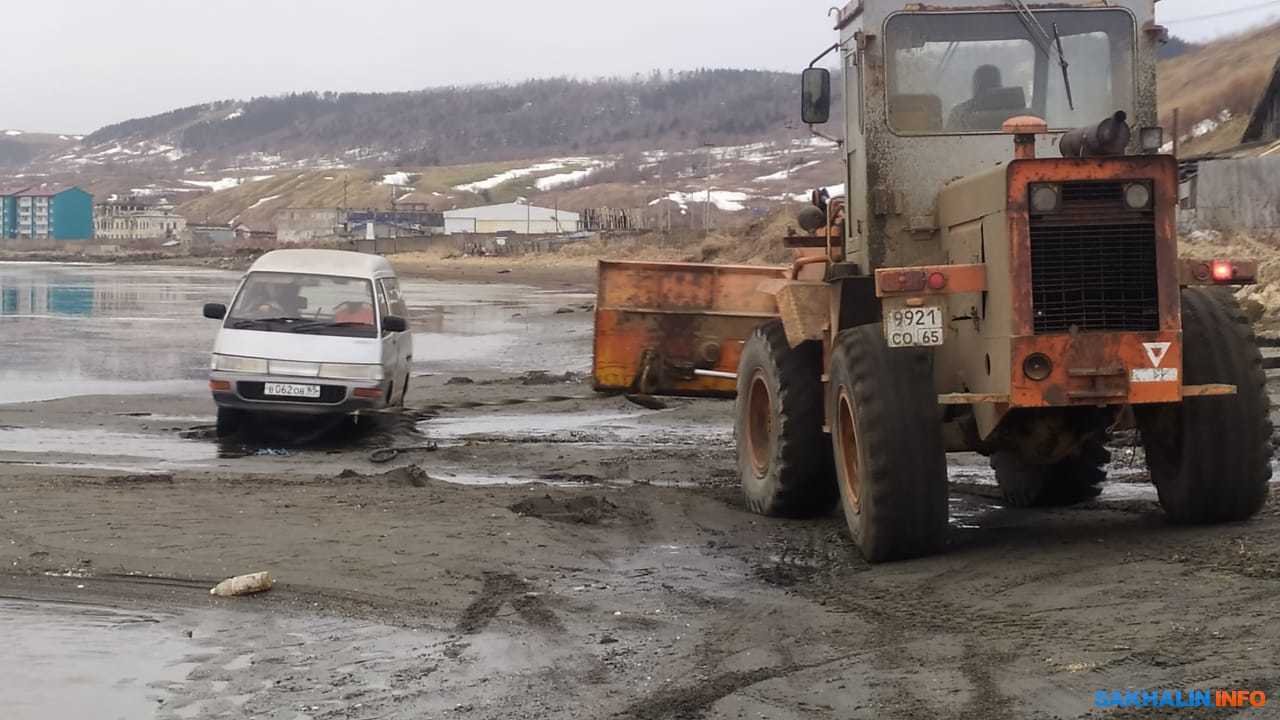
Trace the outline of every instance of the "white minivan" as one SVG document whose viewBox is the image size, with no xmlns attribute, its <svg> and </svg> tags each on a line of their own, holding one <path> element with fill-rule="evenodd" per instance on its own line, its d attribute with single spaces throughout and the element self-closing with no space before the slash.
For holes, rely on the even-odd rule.
<svg viewBox="0 0 1280 720">
<path fill-rule="evenodd" d="M 382 256 L 340 251 L 300 249 L 268 252 L 253 264 L 239 284 L 231 305 L 209 304 L 204 307 L 204 317 L 223 321 L 215 343 L 209 383 L 217 409 L 217 431 L 220 437 L 237 433 L 247 414 L 345 415 L 403 405 L 411 372 L 413 349 L 407 322 L 407 311 L 393 267 Z"/>
</svg>

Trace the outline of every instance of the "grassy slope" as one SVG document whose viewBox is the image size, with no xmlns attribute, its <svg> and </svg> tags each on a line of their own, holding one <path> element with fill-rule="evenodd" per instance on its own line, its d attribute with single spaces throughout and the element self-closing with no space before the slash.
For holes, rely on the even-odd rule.
<svg viewBox="0 0 1280 720">
<path fill-rule="evenodd" d="M 1267 84 L 1280 51 L 1280 22 L 1245 33 L 1220 39 L 1191 52 L 1160 63 L 1158 73 L 1161 124 L 1171 130 L 1173 109 L 1179 109 L 1181 134 L 1186 135 L 1195 122 L 1216 116 L 1222 109 L 1229 109 L 1236 117 L 1249 115 Z M 1229 148 L 1237 144 L 1247 124 L 1246 120 L 1226 124 L 1215 132 L 1184 145 L 1179 152 L 1184 156 Z"/>
<path fill-rule="evenodd" d="M 346 207 L 355 208 L 390 208 L 392 188 L 380 182 L 387 172 L 352 168 L 285 172 L 264 180 L 247 182 L 240 186 L 219 192 L 206 194 L 182 204 L 178 210 L 192 222 L 200 223 L 225 224 L 235 219 L 253 227 L 270 227 L 275 212 L 286 207 L 337 208 L 344 204 L 344 183 Z M 488 163 L 482 164 L 406 170 L 411 176 L 411 185 L 418 194 L 449 193 L 454 186 L 484 179 L 511 168 L 521 166 L 528 163 Z M 273 200 L 254 206 L 260 199 L 278 196 Z"/>
</svg>

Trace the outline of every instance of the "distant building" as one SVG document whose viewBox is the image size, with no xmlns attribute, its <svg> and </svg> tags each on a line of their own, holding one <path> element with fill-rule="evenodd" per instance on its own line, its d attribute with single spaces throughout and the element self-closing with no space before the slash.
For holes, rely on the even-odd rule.
<svg viewBox="0 0 1280 720">
<path fill-rule="evenodd" d="M 445 217 L 443 213 L 427 210 L 397 210 L 391 211 L 351 211 L 347 213 L 346 222 L 347 234 L 353 237 L 366 237 L 366 226 L 372 223 L 375 227 L 385 229 L 386 236 L 425 235 L 443 234 L 445 230 Z"/>
<path fill-rule="evenodd" d="M 193 244 L 202 245 L 229 243 L 236 239 L 236 233 L 233 227 L 213 225 L 192 225 L 190 228 Z"/>
<path fill-rule="evenodd" d="M 335 239 L 341 235 L 345 226 L 344 214 L 337 208 L 284 208 L 273 216 L 278 242 L 282 244 L 293 244 L 308 243 Z"/>
<path fill-rule="evenodd" d="M 74 186 L 45 184 L 0 188 L 0 238 L 15 240 L 42 240 L 71 241 L 92 240 L 94 236 L 94 211 L 92 195 Z"/>
<path fill-rule="evenodd" d="M 444 212 L 445 229 L 448 234 L 503 234 L 546 234 L 569 233 L 577 230 L 579 214 L 518 203 L 503 204 L 452 210 Z"/>
<path fill-rule="evenodd" d="M 99 204 L 96 208 L 94 223 L 96 237 L 101 240 L 125 241 L 178 238 L 184 235 L 187 228 L 187 220 L 175 213 L 172 205 L 165 203 L 151 203 L 135 198 L 130 198 L 123 201 Z"/>
</svg>

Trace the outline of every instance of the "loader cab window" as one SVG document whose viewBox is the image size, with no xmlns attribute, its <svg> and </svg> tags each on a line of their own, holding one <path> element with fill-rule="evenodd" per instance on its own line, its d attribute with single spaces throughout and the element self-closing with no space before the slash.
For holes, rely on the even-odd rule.
<svg viewBox="0 0 1280 720">
<path fill-rule="evenodd" d="M 1128 11 L 1110 10 L 1036 10 L 1034 20 L 1047 37 L 1032 32 L 1016 12 L 898 13 L 885 23 L 888 121 L 891 130 L 900 135 L 932 135 L 1000 132 L 1004 121 L 1023 114 L 1044 118 L 1052 130 L 1065 130 L 1095 123 L 1121 109 L 1134 115 L 1134 22 Z M 1055 26 L 1069 67 L 1071 99 L 1069 103 L 1055 39 Z"/>
</svg>

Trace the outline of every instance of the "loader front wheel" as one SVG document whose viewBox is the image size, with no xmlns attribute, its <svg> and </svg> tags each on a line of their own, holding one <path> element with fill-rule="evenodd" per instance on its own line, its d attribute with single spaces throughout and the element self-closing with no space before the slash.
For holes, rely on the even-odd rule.
<svg viewBox="0 0 1280 720">
<path fill-rule="evenodd" d="M 1235 395 L 1186 399 L 1181 403 L 1135 407 L 1135 411 L 1152 479 L 1157 488 L 1160 502 L 1170 520 L 1182 524 L 1207 524 L 1247 520 L 1263 506 L 1269 491 L 1272 428 L 1265 374 L 1253 330 L 1232 296 L 1220 291 L 1193 288 L 1182 291 L 1184 384 L 1229 384 L 1238 387 Z"/>
<path fill-rule="evenodd" d="M 1105 467 L 1112 457 L 1100 440 L 1095 439 L 1087 441 L 1077 454 L 1052 464 L 1044 465 L 1029 463 L 1013 450 L 996 452 L 990 460 L 1004 500 L 1009 506 L 1019 508 L 1044 507 L 1064 507 L 1094 499 L 1101 494 L 1101 485 L 1106 479 Z"/>
<path fill-rule="evenodd" d="M 794 349 L 789 346 L 781 322 L 771 322 L 759 328 L 745 344 L 739 365 L 735 431 L 739 470 L 746 503 L 753 512 L 769 516 L 804 517 L 829 512 L 836 499 L 836 489 L 832 477 L 831 448 L 823 431 L 822 364 L 821 348 L 817 343 L 807 342 Z"/>
<path fill-rule="evenodd" d="M 933 384 L 930 351 L 919 349 L 889 349 L 879 324 L 850 329 L 839 334 L 831 361 L 829 389 L 837 483 L 851 536 L 866 560 L 875 563 L 918 557 L 939 551 L 945 543 L 948 526 L 948 479 L 937 396 Z"/>
</svg>

